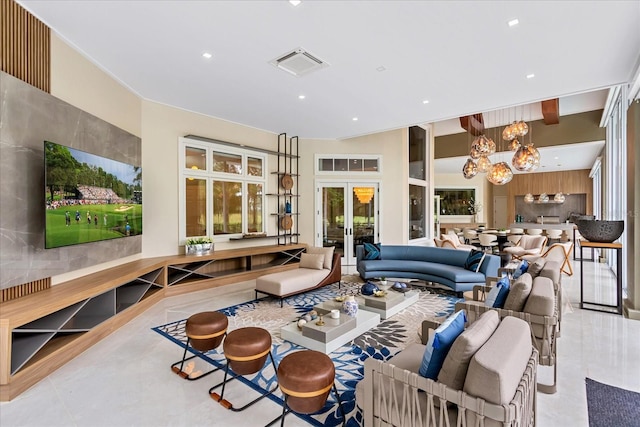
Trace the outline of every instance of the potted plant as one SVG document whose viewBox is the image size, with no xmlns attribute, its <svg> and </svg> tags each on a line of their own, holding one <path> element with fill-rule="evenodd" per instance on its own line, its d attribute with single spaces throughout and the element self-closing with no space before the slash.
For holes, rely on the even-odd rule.
<svg viewBox="0 0 640 427">
<path fill-rule="evenodd" d="M 213 242 L 211 238 L 207 237 L 198 237 L 196 238 L 191 238 L 187 239 L 185 247 L 185 252 L 188 254 L 194 254 L 206 252 L 211 250 L 213 246 Z"/>
</svg>

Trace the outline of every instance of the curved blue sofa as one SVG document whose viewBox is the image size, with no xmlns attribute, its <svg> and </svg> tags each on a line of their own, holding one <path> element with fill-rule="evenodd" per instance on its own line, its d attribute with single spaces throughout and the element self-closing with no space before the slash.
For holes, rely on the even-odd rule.
<svg viewBox="0 0 640 427">
<path fill-rule="evenodd" d="M 364 260 L 364 247 L 360 245 L 356 247 L 357 269 L 363 279 L 386 277 L 399 278 L 412 278 L 426 280 L 444 285 L 459 293 L 472 290 L 474 285 L 485 285 L 485 277 L 496 277 L 500 263 L 500 257 L 487 253 L 478 273 L 464 269 L 464 264 L 470 252 L 436 247 L 401 245 L 380 245 L 380 260 Z"/>
</svg>

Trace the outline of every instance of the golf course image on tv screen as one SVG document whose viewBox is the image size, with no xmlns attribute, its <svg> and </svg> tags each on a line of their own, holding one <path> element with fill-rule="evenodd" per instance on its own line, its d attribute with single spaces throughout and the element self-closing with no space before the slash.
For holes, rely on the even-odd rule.
<svg viewBox="0 0 640 427">
<path fill-rule="evenodd" d="M 142 213 L 141 168 L 136 166 L 92 154 L 45 140 L 44 144 L 45 164 L 45 249 L 138 235 L 142 234 Z"/>
</svg>

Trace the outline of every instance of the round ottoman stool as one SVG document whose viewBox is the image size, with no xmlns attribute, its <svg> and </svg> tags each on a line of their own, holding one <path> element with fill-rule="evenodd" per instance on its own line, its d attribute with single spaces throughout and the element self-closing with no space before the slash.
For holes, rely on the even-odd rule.
<svg viewBox="0 0 640 427">
<path fill-rule="evenodd" d="M 181 360 L 171 365 L 171 369 L 177 374 L 183 378 L 189 380 L 197 380 L 221 368 L 215 368 L 203 374 L 197 375 L 193 375 L 193 361 L 185 366 L 185 362 L 201 355 L 206 352 L 217 348 L 222 342 L 227 330 L 228 324 L 228 320 L 226 316 L 219 312 L 201 312 L 191 316 L 186 320 L 185 330 L 187 341 L 183 355 Z M 189 346 L 196 351 L 194 355 L 187 358 L 186 356 Z"/>
<path fill-rule="evenodd" d="M 209 391 L 210 396 L 217 401 L 223 406 L 234 411 L 241 411 L 274 392 L 277 386 L 254 400 L 239 408 L 234 408 L 232 404 L 224 399 L 224 394 L 226 383 L 240 376 L 253 374 L 258 372 L 264 367 L 266 359 L 269 355 L 275 373 L 276 367 L 271 351 L 272 341 L 270 333 L 265 329 L 254 327 L 247 327 L 234 330 L 227 335 L 223 345 L 224 354 L 227 361 L 224 378 L 222 382 L 212 387 Z M 212 390 L 222 386 L 221 392 L 219 395 Z M 227 379 L 230 368 L 233 372 L 231 378 Z"/>
<path fill-rule="evenodd" d="M 284 396 L 283 412 L 281 416 L 281 425 L 284 425 L 284 417 L 290 411 L 305 414 L 310 414 L 320 411 L 324 406 L 330 391 L 333 389 L 343 417 L 344 425 L 344 411 L 334 382 L 335 376 L 335 368 L 333 363 L 327 355 L 318 351 L 305 350 L 286 355 L 280 363 L 277 372 L 279 386 Z"/>
</svg>

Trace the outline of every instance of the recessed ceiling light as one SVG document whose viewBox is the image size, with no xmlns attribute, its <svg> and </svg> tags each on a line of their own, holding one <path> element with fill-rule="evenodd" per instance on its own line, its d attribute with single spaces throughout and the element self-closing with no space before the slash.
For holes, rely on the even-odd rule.
<svg viewBox="0 0 640 427">
<path fill-rule="evenodd" d="M 535 74 L 532 73 L 527 75 L 526 76 L 527 79 L 531 79 L 535 77 Z"/>
<path fill-rule="evenodd" d="M 559 158 L 560 157 L 556 156 L 555 155 L 554 160 L 558 160 Z"/>
<path fill-rule="evenodd" d="M 519 21 L 516 17 L 515 19 L 511 19 L 513 20 L 508 21 L 508 25 L 511 27 L 515 26 L 515 25 L 519 24 Z"/>
<path fill-rule="evenodd" d="M 289 3 L 294 6 L 298 6 L 301 2 L 301 0 L 289 0 Z"/>
<path fill-rule="evenodd" d="M 297 97 L 301 100 L 305 99 L 307 97 L 304 95 L 300 95 Z"/>
<path fill-rule="evenodd" d="M 352 120 L 354 121 L 358 121 L 358 117 L 353 117 Z"/>
<path fill-rule="evenodd" d="M 206 59 L 210 59 L 212 58 L 212 54 L 208 52 L 204 52 L 202 55 L 202 57 Z"/>
<path fill-rule="evenodd" d="M 386 70 L 387 69 L 383 66 L 380 66 L 375 69 L 379 72 L 382 72 Z"/>
<path fill-rule="evenodd" d="M 429 100 L 423 100 L 422 103 L 424 104 L 428 104 L 429 102 Z"/>
</svg>

